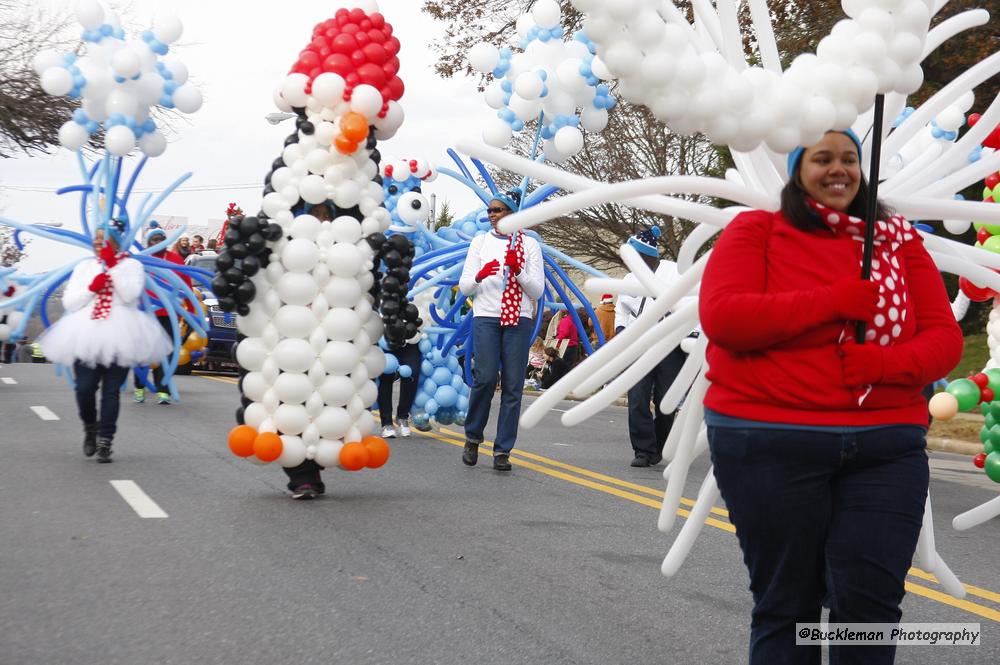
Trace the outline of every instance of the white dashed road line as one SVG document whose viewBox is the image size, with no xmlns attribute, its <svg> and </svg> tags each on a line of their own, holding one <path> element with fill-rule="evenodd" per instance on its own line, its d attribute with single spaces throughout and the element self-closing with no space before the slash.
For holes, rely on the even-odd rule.
<svg viewBox="0 0 1000 665">
<path fill-rule="evenodd" d="M 133 480 L 111 480 L 110 483 L 122 497 L 133 509 L 141 518 L 167 518 L 168 514 L 161 509 Z"/>
<path fill-rule="evenodd" d="M 5 384 L 12 385 L 17 384 L 17 382 L 14 378 L 8 377 L 2 377 L 0 380 L 1 381 Z"/>
<path fill-rule="evenodd" d="M 52 412 L 48 407 L 42 406 L 31 406 L 30 408 L 40 419 L 48 421 L 56 420 L 60 420 L 59 416 Z"/>
</svg>

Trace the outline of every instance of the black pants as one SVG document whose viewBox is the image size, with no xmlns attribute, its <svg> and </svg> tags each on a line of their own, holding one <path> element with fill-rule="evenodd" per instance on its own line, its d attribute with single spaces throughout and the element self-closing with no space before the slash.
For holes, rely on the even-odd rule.
<svg viewBox="0 0 1000 665">
<path fill-rule="evenodd" d="M 392 425 L 392 398 L 393 384 L 398 377 L 400 381 L 399 402 L 397 407 L 396 416 L 397 420 L 409 418 L 411 408 L 419 385 L 420 373 L 421 355 L 417 344 L 407 344 L 398 351 L 394 352 L 401 366 L 406 365 L 412 368 L 412 375 L 407 378 L 401 378 L 398 373 L 390 375 L 383 374 L 379 379 L 378 392 L 378 400 L 381 423 L 383 427 Z"/>
<path fill-rule="evenodd" d="M 579 346 L 567 346 L 562 357 L 562 358 L 566 363 L 569 368 L 573 368 L 576 363 L 579 356 L 578 350 Z"/>
<path fill-rule="evenodd" d="M 628 420 L 630 441 L 636 455 L 641 455 L 651 459 L 660 457 L 674 420 L 674 413 L 664 414 L 659 409 L 659 403 L 678 374 L 688 355 L 678 347 L 656 365 L 652 370 L 628 391 Z M 655 416 L 650 409 L 651 400 L 655 405 Z"/>
<path fill-rule="evenodd" d="M 157 393 L 168 393 L 169 389 L 163 382 L 164 374 L 162 362 L 151 370 L 152 374 L 152 382 Z M 156 316 L 157 320 L 164 329 L 169 337 L 172 339 L 172 329 L 169 316 Z M 141 381 L 140 372 L 137 368 L 134 372 L 134 385 L 136 389 L 143 389 L 147 386 Z"/>
<path fill-rule="evenodd" d="M 77 361 L 74 365 L 76 388 L 75 393 L 79 415 L 84 424 L 98 424 L 98 438 L 111 440 L 116 432 L 116 425 L 120 404 L 120 390 L 128 376 L 129 368 L 116 365 L 89 367 Z M 99 387 L 101 392 L 100 413 L 98 418 L 96 397 Z"/>
<path fill-rule="evenodd" d="M 283 468 L 283 470 L 289 478 L 287 488 L 292 491 L 304 484 L 311 484 L 313 488 L 319 491 L 324 491 L 325 487 L 321 479 L 320 471 L 324 469 L 313 460 L 306 460 L 297 466 L 289 468 Z"/>
</svg>

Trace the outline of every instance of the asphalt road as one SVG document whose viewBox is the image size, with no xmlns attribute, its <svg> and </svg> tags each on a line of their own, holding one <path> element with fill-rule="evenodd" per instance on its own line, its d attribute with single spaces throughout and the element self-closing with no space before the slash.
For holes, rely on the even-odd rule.
<svg viewBox="0 0 1000 665">
<path fill-rule="evenodd" d="M 461 428 L 391 441 L 392 457 L 384 468 L 353 473 L 328 470 L 326 496 L 310 503 L 289 500 L 280 468 L 252 464 L 231 456 L 224 441 L 239 399 L 231 380 L 180 376 L 183 404 L 135 404 L 124 394 L 113 465 L 99 465 L 80 454 L 81 430 L 69 388 L 47 365 L 0 366 L 0 665 L 57 664 L 236 663 L 469 664 L 740 663 L 746 660 L 750 598 L 738 546 L 723 517 L 705 527 L 679 576 L 664 579 L 658 569 L 673 536 L 655 530 L 663 468 L 631 469 L 624 408 L 612 407 L 579 428 L 564 429 L 554 416 L 521 435 L 508 476 L 492 471 L 488 454 L 473 469 L 460 464 Z M 981 646 L 900 647 L 897 663 L 1000 663 L 1000 519 L 961 534 L 950 527 L 951 517 L 997 495 L 998 488 L 961 457 L 932 453 L 932 490 L 939 552 L 973 592 L 957 602 L 918 569 L 909 576 L 903 621 L 981 623 Z M 142 518 L 109 481 L 133 481 L 167 517 Z M 702 459 L 693 469 L 686 497 L 693 497 L 708 466 Z"/>
</svg>

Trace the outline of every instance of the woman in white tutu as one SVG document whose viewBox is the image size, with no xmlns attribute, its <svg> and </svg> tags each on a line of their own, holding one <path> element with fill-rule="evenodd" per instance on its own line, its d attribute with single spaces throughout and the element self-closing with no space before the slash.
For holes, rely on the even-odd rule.
<svg viewBox="0 0 1000 665">
<path fill-rule="evenodd" d="M 74 367 L 77 406 L 86 431 L 82 450 L 87 458 L 97 453 L 99 463 L 111 463 L 111 446 L 119 410 L 120 390 L 132 366 L 161 363 L 173 348 L 170 339 L 152 316 L 137 309 L 145 284 L 145 273 L 143 265 L 120 250 L 125 224 L 118 219 L 96 230 L 93 243 L 95 258 L 77 264 L 62 295 L 66 314 L 42 335 L 39 340 L 45 356 L 54 362 Z M 96 396 L 99 386 L 101 391 L 100 414 L 97 410 Z"/>
</svg>

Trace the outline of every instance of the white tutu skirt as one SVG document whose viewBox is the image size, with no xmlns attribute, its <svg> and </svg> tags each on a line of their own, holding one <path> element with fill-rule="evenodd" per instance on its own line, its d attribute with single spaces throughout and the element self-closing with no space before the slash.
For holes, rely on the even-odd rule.
<svg viewBox="0 0 1000 665">
<path fill-rule="evenodd" d="M 126 368 L 163 362 L 174 346 L 171 340 L 154 316 L 120 304 L 115 304 L 106 319 L 91 319 L 92 307 L 84 307 L 74 312 L 67 313 L 39 337 L 39 342 L 46 358 L 53 362 L 69 365 L 79 361 L 89 366 L 117 364 Z"/>
</svg>

